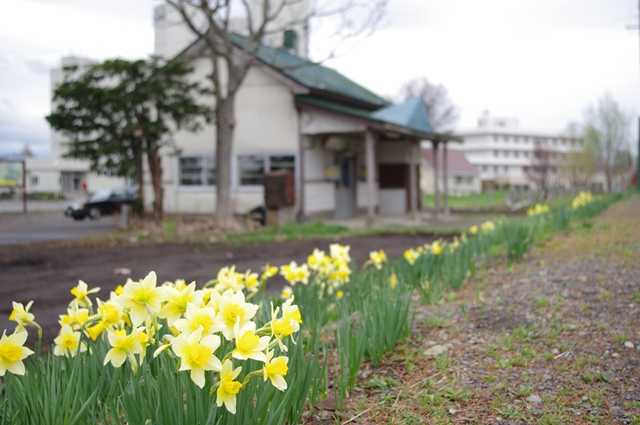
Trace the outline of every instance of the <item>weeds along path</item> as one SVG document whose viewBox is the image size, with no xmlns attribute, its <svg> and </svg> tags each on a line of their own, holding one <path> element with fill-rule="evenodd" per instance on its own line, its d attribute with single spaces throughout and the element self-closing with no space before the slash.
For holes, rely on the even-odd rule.
<svg viewBox="0 0 640 425">
<path fill-rule="evenodd" d="M 599 217 L 584 223 L 573 223 L 571 233 L 558 235 L 537 246 L 520 262 L 510 267 L 497 260 L 481 269 L 462 291 L 445 295 L 445 302 L 434 306 L 419 306 L 414 322 L 413 337 L 387 356 L 379 368 L 361 370 L 357 387 L 351 394 L 340 421 L 355 424 L 602 424 L 640 424 L 640 251 L 640 195 L 613 206 Z"/>
</svg>

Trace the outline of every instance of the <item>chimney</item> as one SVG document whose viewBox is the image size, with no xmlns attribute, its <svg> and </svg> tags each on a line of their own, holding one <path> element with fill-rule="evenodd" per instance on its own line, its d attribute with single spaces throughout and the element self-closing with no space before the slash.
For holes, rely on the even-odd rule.
<svg viewBox="0 0 640 425">
<path fill-rule="evenodd" d="M 298 48 L 299 38 L 298 34 L 295 30 L 289 29 L 284 31 L 283 40 L 283 48 L 292 52 L 298 53 Z"/>
</svg>

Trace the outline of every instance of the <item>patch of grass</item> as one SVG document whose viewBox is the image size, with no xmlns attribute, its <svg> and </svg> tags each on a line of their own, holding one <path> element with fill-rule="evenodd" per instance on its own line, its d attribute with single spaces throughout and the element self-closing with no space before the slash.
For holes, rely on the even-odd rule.
<svg viewBox="0 0 640 425">
<path fill-rule="evenodd" d="M 440 329 L 445 328 L 449 325 L 446 319 L 441 317 L 433 316 L 429 316 L 425 321 L 425 326 L 429 328 Z"/>
<path fill-rule="evenodd" d="M 288 240 L 303 239 L 317 237 L 331 237 L 348 233 L 349 229 L 344 226 L 315 222 L 317 223 L 293 224 L 288 224 L 277 227 L 267 227 L 250 232 L 234 233 L 227 235 L 226 239 L 230 242 L 235 243 L 247 243 L 268 242 Z"/>
<path fill-rule="evenodd" d="M 586 384 L 591 384 L 601 382 L 608 382 L 608 380 L 606 376 L 600 371 L 593 371 L 589 370 L 582 373 L 581 376 L 582 381 Z"/>
<path fill-rule="evenodd" d="M 529 396 L 533 393 L 533 387 L 530 385 L 520 385 L 515 391 L 515 396 L 521 398 L 525 398 Z"/>
<path fill-rule="evenodd" d="M 398 235 L 438 235 L 444 237 L 451 237 L 464 231 L 465 227 L 440 227 L 405 225 L 389 225 L 363 229 L 352 229 L 342 225 L 314 222 L 315 223 L 291 224 L 286 224 L 278 227 L 270 226 L 247 232 L 231 233 L 225 236 L 225 241 L 233 243 L 259 243 L 311 239 L 325 239 L 339 237 Z"/>
<path fill-rule="evenodd" d="M 440 372 L 446 372 L 449 368 L 451 364 L 449 357 L 446 353 L 445 353 L 438 355 L 435 359 L 435 365 L 436 369 Z"/>
<path fill-rule="evenodd" d="M 633 301 L 637 303 L 640 303 L 640 291 L 638 292 L 636 292 L 633 296 Z"/>
<path fill-rule="evenodd" d="M 615 334 L 613 337 L 614 342 L 617 344 L 623 344 L 627 341 L 629 341 L 629 337 L 625 334 Z"/>
<path fill-rule="evenodd" d="M 390 377 L 381 376 L 377 375 L 370 379 L 365 383 L 364 387 L 368 389 L 383 390 L 387 390 L 392 388 L 398 385 L 398 382 L 394 379 Z"/>
<path fill-rule="evenodd" d="M 535 300 L 535 305 L 536 309 L 544 309 L 549 306 L 550 302 L 548 299 L 544 297 L 540 297 Z"/>
<path fill-rule="evenodd" d="M 177 223 L 175 219 L 164 219 L 162 223 L 163 233 L 165 240 L 173 240 L 176 238 L 177 234 Z"/>
<path fill-rule="evenodd" d="M 449 196 L 448 201 L 449 207 L 454 208 L 466 209 L 485 208 L 499 208 L 505 206 L 506 191 L 492 191 L 477 194 L 473 194 L 458 196 Z M 423 199 L 424 205 L 432 207 L 435 205 L 435 200 L 433 195 L 425 195 Z"/>
</svg>

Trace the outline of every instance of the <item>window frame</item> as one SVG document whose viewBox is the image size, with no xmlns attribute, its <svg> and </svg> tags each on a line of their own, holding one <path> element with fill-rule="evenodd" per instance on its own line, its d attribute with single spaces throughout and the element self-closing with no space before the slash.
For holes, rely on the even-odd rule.
<svg viewBox="0 0 640 425">
<path fill-rule="evenodd" d="M 273 171 L 274 158 L 279 157 L 290 157 L 292 160 L 292 165 L 291 170 L 295 175 L 298 162 L 297 153 L 292 152 L 277 151 L 279 152 L 259 153 L 237 153 L 234 158 L 235 162 L 235 170 L 234 174 L 235 176 L 236 188 L 240 190 L 253 190 L 262 188 L 264 184 L 243 184 L 242 180 L 240 162 L 240 157 L 258 157 L 262 158 L 263 166 L 263 176 Z"/>
<path fill-rule="evenodd" d="M 215 188 L 217 184 L 216 177 L 216 161 L 214 155 L 203 155 L 191 154 L 178 157 L 178 187 L 182 189 L 192 189 Z M 200 162 L 200 184 L 183 184 L 183 169 L 184 167 L 182 161 L 186 159 L 198 159 Z M 211 184 L 209 184 L 209 173 L 211 169 L 213 171 Z"/>
</svg>

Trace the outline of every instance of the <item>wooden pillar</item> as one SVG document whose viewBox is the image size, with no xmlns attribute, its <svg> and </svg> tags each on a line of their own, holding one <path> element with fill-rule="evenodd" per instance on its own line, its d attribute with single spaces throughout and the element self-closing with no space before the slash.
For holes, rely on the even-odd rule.
<svg viewBox="0 0 640 425">
<path fill-rule="evenodd" d="M 27 206 L 27 173 L 26 158 L 23 158 L 21 163 L 22 167 L 22 194 L 23 214 L 27 214 L 28 211 Z"/>
<path fill-rule="evenodd" d="M 297 222 L 304 222 L 305 212 L 305 139 L 302 133 L 302 112 L 299 110 L 298 117 L 298 149 L 297 162 L 295 172 L 295 180 L 297 192 Z"/>
<path fill-rule="evenodd" d="M 375 136 L 372 131 L 368 129 L 365 133 L 365 144 L 366 166 L 367 190 L 367 196 L 368 200 L 367 205 L 367 225 L 372 226 L 375 215 L 375 205 L 374 201 L 375 197 L 375 178 L 376 170 L 375 147 Z"/>
<path fill-rule="evenodd" d="M 439 158 L 438 141 L 432 141 L 433 157 L 433 164 L 434 200 L 434 208 L 433 217 L 437 218 L 439 213 L 440 207 L 440 202 L 439 179 Z"/>
<path fill-rule="evenodd" d="M 415 161 L 415 158 L 420 158 L 419 154 L 414 156 L 410 159 L 409 166 L 409 186 L 408 190 L 409 200 L 409 212 L 413 218 L 415 216 L 417 209 L 418 186 L 417 183 L 417 173 Z"/>
<path fill-rule="evenodd" d="M 448 198 L 449 194 L 448 163 L 448 143 L 445 141 L 443 145 L 443 191 L 444 195 L 443 200 L 444 212 L 447 216 L 449 213 L 449 207 Z"/>
</svg>

